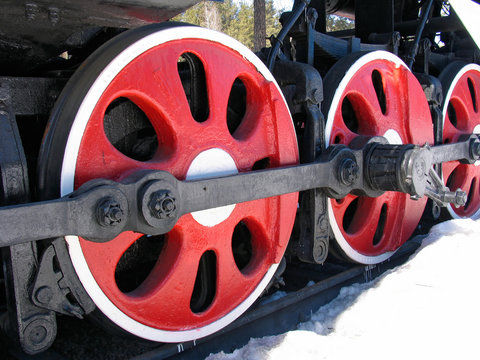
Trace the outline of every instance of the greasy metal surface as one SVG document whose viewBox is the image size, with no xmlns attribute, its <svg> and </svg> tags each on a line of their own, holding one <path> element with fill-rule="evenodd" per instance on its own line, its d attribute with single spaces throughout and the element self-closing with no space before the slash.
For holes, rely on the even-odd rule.
<svg viewBox="0 0 480 360">
<path fill-rule="evenodd" d="M 38 265 L 37 252 L 37 244 L 33 242 L 2 248 L 3 269 L 7 296 L 7 316 L 5 317 L 7 334 L 20 344 L 21 348 L 28 354 L 35 354 L 48 348 L 54 341 L 56 334 L 56 322 L 54 313 L 35 306 L 30 298 L 32 281 Z M 29 195 L 28 178 L 24 153 L 13 113 L 10 107 L 0 100 L 0 133 L 2 140 L 0 144 L 0 173 L 1 177 L 0 186 L 0 205 L 27 202 Z"/>
<path fill-rule="evenodd" d="M 67 249 L 63 238 L 58 238 L 43 251 L 31 292 L 33 302 L 39 307 L 54 311 L 54 312 L 81 318 L 95 309 L 95 305 L 88 296 L 85 291 L 76 278 L 75 272 L 68 259 Z"/>
<path fill-rule="evenodd" d="M 35 0 L 27 1 L 5 0 L 0 3 L 0 63 L 2 67 L 0 74 L 17 73 L 28 70 L 32 67 L 55 59 L 64 51 L 83 46 L 90 37 L 104 28 L 131 28 L 153 23 L 166 21 L 197 3 L 199 0 L 109 0 L 105 1 L 95 0 Z"/>
<path fill-rule="evenodd" d="M 21 2 L 14 0 L 3 0 L 0 6 L 0 31 L 4 37 L 2 40 L 11 39 L 34 39 L 38 43 L 53 46 L 57 43 L 64 43 L 68 36 L 81 29 L 97 26 L 104 27 L 118 27 L 127 28 L 136 27 L 150 23 L 165 21 L 194 5 L 199 0 L 109 0 L 105 1 L 95 0 L 36 0 Z M 23 43 L 19 42 L 19 47 Z"/>
<path fill-rule="evenodd" d="M 368 36 L 372 33 L 389 33 L 393 32 L 394 24 L 394 0 L 355 0 L 355 36 L 360 38 L 363 42 L 367 42 Z"/>
<path fill-rule="evenodd" d="M 32 77 L 0 77 L 0 98 L 11 106 L 13 113 L 17 116 L 47 114 L 49 113 L 62 89 L 66 82 L 65 79 L 44 78 Z"/>
</svg>

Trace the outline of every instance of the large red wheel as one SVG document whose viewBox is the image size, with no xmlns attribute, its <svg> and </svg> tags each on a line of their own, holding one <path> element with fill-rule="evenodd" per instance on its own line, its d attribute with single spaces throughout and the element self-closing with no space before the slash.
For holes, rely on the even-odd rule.
<svg viewBox="0 0 480 360">
<path fill-rule="evenodd" d="M 160 26 L 156 25 L 124 33 L 98 50 L 78 71 L 66 87 L 56 105 L 45 137 L 40 159 L 40 187 L 47 196 L 65 195 L 90 179 L 101 178 L 120 180 L 137 170 L 146 169 L 167 170 L 179 179 L 194 179 L 299 163 L 297 142 L 289 110 L 275 80 L 258 58 L 241 44 L 223 34 L 192 26 Z M 213 333 L 231 322 L 249 307 L 268 285 L 285 251 L 296 213 L 298 193 L 249 202 L 182 216 L 172 231 L 164 236 L 150 237 L 126 231 L 108 243 L 95 243 L 73 236 L 66 237 L 72 262 L 82 284 L 99 309 L 112 321 L 130 333 L 153 341 L 174 342 L 195 339 Z"/>
<path fill-rule="evenodd" d="M 443 143 L 450 143 L 459 141 L 463 134 L 480 133 L 480 66 L 476 64 L 467 64 L 460 62 L 455 62 L 446 67 L 439 77 L 444 91 L 443 116 Z M 458 208 L 448 205 L 447 209 L 452 218 L 466 218 L 470 217 L 476 219 L 480 217 L 480 161 L 470 165 L 455 161 L 443 164 L 443 176 L 448 187 L 453 190 L 460 188 L 468 194 L 466 205 Z"/>
<path fill-rule="evenodd" d="M 325 79 L 326 98 L 323 111 L 327 114 L 326 133 L 326 144 L 349 144 L 358 137 L 368 138 L 375 136 L 383 136 L 391 143 L 405 143 L 421 144 L 433 142 L 433 129 L 428 104 L 422 88 L 414 76 L 402 61 L 393 54 L 381 51 L 364 54 L 355 54 L 340 61 L 329 71 Z M 381 196 L 374 198 L 350 195 L 340 200 L 330 200 L 328 205 L 330 222 L 335 238 L 336 247 L 339 253 L 351 261 L 368 264 L 373 264 L 385 260 L 408 239 L 418 224 L 424 210 L 426 199 L 415 201 L 405 194 L 394 192 L 386 192 Z"/>
</svg>

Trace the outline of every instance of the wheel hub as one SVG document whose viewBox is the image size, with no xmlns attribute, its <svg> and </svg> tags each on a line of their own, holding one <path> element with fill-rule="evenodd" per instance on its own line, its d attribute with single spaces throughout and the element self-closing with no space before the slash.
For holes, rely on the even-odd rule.
<svg viewBox="0 0 480 360">
<path fill-rule="evenodd" d="M 403 144 L 402 140 L 399 133 L 396 130 L 392 129 L 388 129 L 383 135 L 383 136 L 387 141 L 390 144 L 394 144 L 399 145 Z"/>
<path fill-rule="evenodd" d="M 196 156 L 189 167 L 186 176 L 186 180 L 198 180 L 215 177 L 218 177 L 237 174 L 238 170 L 232 157 L 225 151 L 221 149 L 216 148 L 212 149 L 206 150 Z M 211 227 L 216 225 L 222 222 L 228 218 L 235 208 L 235 204 L 195 212 L 190 215 L 200 224 L 204 226 Z"/>
</svg>

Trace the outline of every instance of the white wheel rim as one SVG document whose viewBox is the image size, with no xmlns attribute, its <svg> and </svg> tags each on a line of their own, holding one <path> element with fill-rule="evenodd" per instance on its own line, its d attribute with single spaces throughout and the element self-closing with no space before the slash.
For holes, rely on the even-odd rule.
<svg viewBox="0 0 480 360">
<path fill-rule="evenodd" d="M 224 34 L 202 28 L 190 26 L 182 26 L 157 31 L 133 43 L 116 56 L 103 70 L 90 88 L 80 106 L 73 122 L 67 142 L 63 159 L 60 184 L 62 196 L 74 191 L 74 180 L 77 157 L 80 148 L 81 140 L 89 119 L 101 95 L 119 72 L 129 63 L 142 53 L 156 46 L 171 41 L 185 39 L 200 39 L 207 40 L 225 45 L 241 54 L 245 60 L 253 64 L 262 76 L 276 86 L 280 94 L 282 93 L 273 76 L 266 67 L 250 50 L 240 43 Z M 128 332 L 145 339 L 164 342 L 176 342 L 187 341 L 204 337 L 218 331 L 232 322 L 248 309 L 267 287 L 279 264 L 272 264 L 269 269 L 253 292 L 239 305 L 230 312 L 220 319 L 200 328 L 182 331 L 166 331 L 147 326 L 129 317 L 116 306 L 111 301 L 103 292 L 95 280 L 89 268 L 83 253 L 78 237 L 74 236 L 66 236 L 70 257 L 77 274 L 85 289 L 100 310 L 114 323 Z M 282 101 L 286 102 L 282 94 Z"/>
<path fill-rule="evenodd" d="M 480 73 L 480 66 L 476 64 L 468 64 L 461 69 L 455 76 L 448 90 L 444 100 L 444 105 L 442 111 L 442 123 L 444 127 L 449 103 L 454 89 L 456 85 L 463 75 L 469 71 L 476 71 Z M 447 204 L 447 210 L 453 219 L 459 219 L 466 218 L 459 215 L 455 211 L 451 204 Z M 469 218 L 476 219 L 480 218 L 480 209 Z M 474 128 L 474 133 L 480 134 L 480 126 L 478 125 Z M 480 165 L 480 161 L 476 161 L 474 165 L 478 166 Z M 450 190 L 456 190 L 455 188 Z"/>
<path fill-rule="evenodd" d="M 361 67 L 374 60 L 386 60 L 395 64 L 397 68 L 402 66 L 408 69 L 407 65 L 398 57 L 386 51 L 376 51 L 365 54 L 361 57 L 348 69 L 336 90 L 328 112 L 325 133 L 326 146 L 330 145 L 330 139 L 334 123 L 335 112 L 340 103 L 344 91 L 350 81 Z M 348 242 L 343 235 L 339 225 L 336 221 L 332 205 L 331 198 L 328 202 L 328 212 L 330 225 L 335 238 L 342 251 L 351 259 L 359 263 L 366 264 L 377 264 L 391 257 L 396 251 L 386 252 L 377 256 L 367 256 L 354 249 Z M 399 135 L 395 130 L 391 129 L 385 133 L 388 141 L 398 141 Z"/>
</svg>

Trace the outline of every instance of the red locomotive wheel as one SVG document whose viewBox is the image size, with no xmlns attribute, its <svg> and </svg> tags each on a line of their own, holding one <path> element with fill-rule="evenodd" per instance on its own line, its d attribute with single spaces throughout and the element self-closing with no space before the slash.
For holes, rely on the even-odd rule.
<svg viewBox="0 0 480 360">
<path fill-rule="evenodd" d="M 451 143 L 459 141 L 463 134 L 480 133 L 480 114 L 479 110 L 480 92 L 480 66 L 476 64 L 467 64 L 460 62 L 455 62 L 446 67 L 439 77 L 444 91 L 443 116 L 443 143 Z M 455 161 L 443 164 L 443 177 L 450 189 L 455 190 L 459 188 L 467 192 L 468 197 L 466 205 L 458 208 L 448 205 L 447 210 L 453 218 L 472 218 L 476 219 L 480 217 L 480 161 L 470 165 Z"/>
<path fill-rule="evenodd" d="M 277 84 L 262 62 L 244 46 L 223 34 L 192 26 L 160 26 L 156 25 L 127 32 L 100 48 L 79 70 L 69 83 L 57 103 L 45 138 L 40 161 L 40 185 L 50 197 L 60 188 L 63 196 L 93 178 L 121 180 L 135 171 L 145 169 L 167 170 L 179 179 L 197 179 L 298 163 L 297 141 L 289 111 Z M 229 324 L 250 306 L 268 285 L 285 251 L 296 213 L 298 194 L 294 193 L 185 215 L 181 217 L 172 231 L 163 236 L 150 237 L 126 231 L 108 243 L 95 243 L 73 236 L 67 238 L 71 260 L 84 287 L 98 307 L 109 319 L 125 330 L 143 338 L 165 342 L 175 342 L 196 339 L 212 333 Z"/>
<path fill-rule="evenodd" d="M 327 114 L 326 133 L 326 144 L 349 144 L 360 137 L 367 139 L 374 136 L 383 136 L 391 143 L 409 143 L 418 144 L 433 143 L 433 130 L 428 103 L 421 87 L 415 77 L 401 60 L 393 54 L 381 51 L 348 57 L 341 60 L 329 71 L 325 79 L 326 99 L 323 110 Z M 329 217 L 339 254 L 351 261 L 367 264 L 374 264 L 385 260 L 410 237 L 420 220 L 427 200 L 413 201 L 405 194 L 394 192 L 387 192 L 377 198 L 361 197 L 350 195 L 342 199 L 329 201 Z"/>
</svg>

